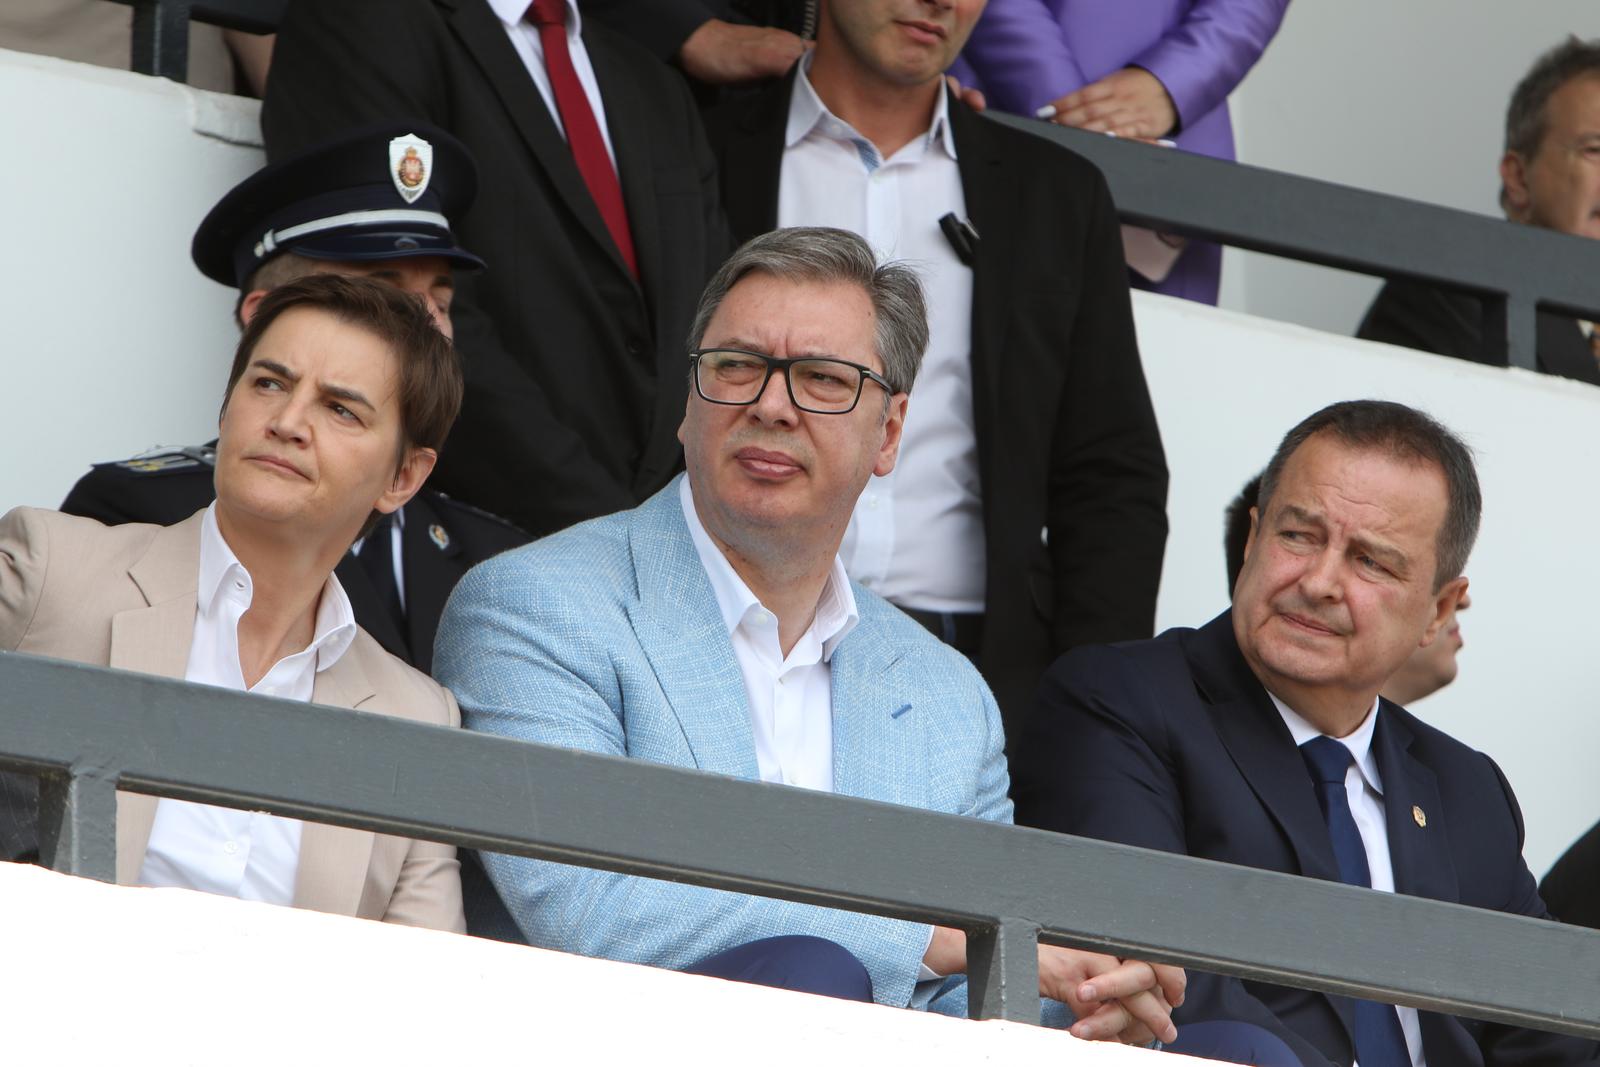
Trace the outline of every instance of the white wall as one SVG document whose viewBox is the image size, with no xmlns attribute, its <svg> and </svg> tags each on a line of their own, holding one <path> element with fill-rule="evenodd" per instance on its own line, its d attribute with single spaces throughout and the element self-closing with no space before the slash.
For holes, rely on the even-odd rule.
<svg viewBox="0 0 1600 1067">
<path fill-rule="evenodd" d="M 121 459 L 151 446 L 195 444 L 215 436 L 216 415 L 237 333 L 231 319 L 234 293 L 198 274 L 187 252 L 195 227 L 221 194 L 261 164 L 256 102 L 191 90 L 164 80 L 0 50 L 0 186 L 7 209 L 5 249 L 0 254 L 0 305 L 5 311 L 0 357 L 6 412 L 0 473 L 0 510 L 16 505 L 56 506 L 91 462 Z"/>
<path fill-rule="evenodd" d="M 173 889 L 118 888 L 30 867 L 0 864 L 0 894 L 8 915 L 0 989 L 5 992 L 7 1062 L 184 1065 L 584 1063 L 716 1064 L 812 1067 L 817 1064 L 1062 1064 L 1071 1067 L 1175 1067 L 1202 1062 L 1139 1049 L 1082 1042 L 1068 1034 L 1018 1023 L 974 1022 L 747 985 L 429 931 L 299 911 Z"/>
<path fill-rule="evenodd" d="M 1292 2 L 1279 35 L 1231 100 L 1241 161 L 1499 217 L 1497 166 L 1502 147 L 1505 109 L 1513 86 L 1540 53 L 1572 34 L 1600 37 L 1600 9 L 1590 0 L 1551 0 L 1513 4 L 1474 0 L 1342 0 L 1338 2 Z M 1368 278 L 1231 250 L 1225 254 L 1222 306 L 1352 334 L 1379 283 Z"/>
<path fill-rule="evenodd" d="M 1517 370 L 1487 367 L 1331 335 L 1147 294 L 1135 294 L 1140 343 L 1172 474 L 1168 508 L 1171 526 L 1158 609 L 1158 628 L 1200 625 L 1228 605 L 1222 546 L 1223 508 L 1265 464 L 1281 436 L 1302 417 L 1335 400 L 1369 397 L 1397 400 L 1427 410 L 1462 435 L 1476 451 L 1485 504 L 1481 537 L 1467 569 L 1474 603 L 1460 618 L 1465 643 L 1457 682 L 1412 708 L 1425 720 L 1495 757 L 1518 793 L 1527 823 L 1526 857 L 1537 876 L 1600 815 L 1600 780 L 1592 771 L 1600 740 L 1591 649 L 1592 602 L 1600 586 L 1600 560 L 1587 543 L 1600 521 L 1600 499 L 1588 469 L 1600 443 L 1600 389 Z"/>
</svg>

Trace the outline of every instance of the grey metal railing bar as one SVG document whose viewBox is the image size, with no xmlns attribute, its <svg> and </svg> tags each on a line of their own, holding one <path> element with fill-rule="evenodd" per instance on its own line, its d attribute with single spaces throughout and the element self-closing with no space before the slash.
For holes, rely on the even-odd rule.
<svg viewBox="0 0 1600 1067">
<path fill-rule="evenodd" d="M 193 20 L 258 34 L 273 33 L 280 22 L 287 0 L 114 0 L 133 8 L 131 70 L 137 73 L 164 77 L 181 83 L 187 80 L 189 42 L 189 22 Z"/>
<path fill-rule="evenodd" d="M 0 767 L 72 782 L 58 806 L 93 808 L 55 821 L 72 835 L 45 850 L 103 878 L 115 862 L 104 787 L 273 812 L 286 816 L 967 929 L 975 980 L 975 1016 L 1034 1019 L 1033 938 L 1250 978 L 1592 1037 L 1600 1036 L 1600 933 L 1537 920 L 982 821 L 539 745 L 10 653 L 0 653 Z"/>
<path fill-rule="evenodd" d="M 1105 174 L 1123 221 L 1301 261 L 1390 278 L 1405 278 L 1463 290 L 1486 299 L 1485 359 L 1531 369 L 1535 367 L 1535 306 L 1590 319 L 1600 318 L 1600 242 L 1362 189 L 992 112 L 993 120 L 1047 138 L 1091 160 Z"/>
</svg>

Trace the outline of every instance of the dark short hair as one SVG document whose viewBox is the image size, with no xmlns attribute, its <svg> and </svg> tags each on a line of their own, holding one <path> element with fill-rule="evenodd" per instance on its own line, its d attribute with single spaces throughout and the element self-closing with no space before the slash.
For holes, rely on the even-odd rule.
<svg viewBox="0 0 1600 1067">
<path fill-rule="evenodd" d="M 927 313 L 922 285 L 914 270 L 897 262 L 879 263 L 870 246 L 860 236 L 846 230 L 824 227 L 794 227 L 776 230 L 751 239 L 734 252 L 709 281 L 701 297 L 691 326 L 688 349 L 699 348 L 715 312 L 734 285 L 749 273 L 764 273 L 790 282 L 839 283 L 856 285 L 869 296 L 875 312 L 875 349 L 884 369 L 883 375 L 895 393 L 910 392 L 928 343 Z"/>
<path fill-rule="evenodd" d="M 293 308 L 314 308 L 328 312 L 348 324 L 365 329 L 383 341 L 394 354 L 398 364 L 402 459 L 405 447 L 441 448 L 456 418 L 462 402 L 463 384 L 459 358 L 451 342 L 438 330 L 428 310 L 419 299 L 388 284 L 363 277 L 314 274 L 280 285 L 265 296 L 239 340 L 223 397 L 223 412 L 263 335 L 277 318 Z"/>
<path fill-rule="evenodd" d="M 1311 415 L 1286 434 L 1261 477 L 1258 507 L 1264 512 L 1270 502 L 1289 458 L 1304 442 L 1324 432 L 1355 448 L 1383 452 L 1401 461 L 1438 466 L 1446 481 L 1447 511 L 1436 538 L 1436 565 L 1433 587 L 1436 591 L 1463 572 L 1477 535 L 1482 509 L 1481 494 L 1471 451 L 1452 431 L 1426 414 L 1399 403 L 1369 399 L 1334 403 Z"/>
<path fill-rule="evenodd" d="M 1225 511 L 1224 548 L 1230 598 L 1241 572 L 1250 530 L 1250 510 L 1257 505 L 1262 476 L 1258 474 L 1242 487 L 1240 492 L 1228 505 Z"/>
<path fill-rule="evenodd" d="M 1586 75 L 1600 75 L 1600 41 L 1584 41 L 1574 35 L 1539 57 L 1513 90 L 1506 113 L 1504 151 L 1515 153 L 1526 161 L 1532 161 L 1542 144 L 1548 124 L 1546 110 L 1550 97 L 1572 79 Z M 1501 203 L 1505 203 L 1505 190 L 1501 189 Z"/>
</svg>

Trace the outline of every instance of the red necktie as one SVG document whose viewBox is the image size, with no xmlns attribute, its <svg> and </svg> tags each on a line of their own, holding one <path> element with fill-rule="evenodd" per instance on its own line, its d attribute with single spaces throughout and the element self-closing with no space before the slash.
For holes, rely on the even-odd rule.
<svg viewBox="0 0 1600 1067">
<path fill-rule="evenodd" d="M 538 27 L 543 47 L 545 64 L 567 139 L 579 171 L 617 247 L 633 275 L 638 276 L 635 252 L 619 182 L 591 107 L 572 63 L 565 26 L 566 0 L 534 0 L 525 16 Z"/>
</svg>

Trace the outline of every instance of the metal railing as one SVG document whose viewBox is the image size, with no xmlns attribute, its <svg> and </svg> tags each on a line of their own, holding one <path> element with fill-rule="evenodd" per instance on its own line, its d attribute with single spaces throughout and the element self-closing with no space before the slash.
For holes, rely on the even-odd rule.
<svg viewBox="0 0 1600 1067">
<path fill-rule="evenodd" d="M 288 0 L 114 0 L 133 7 L 131 70 L 137 73 L 165 77 L 181 83 L 187 80 L 190 21 L 198 21 L 255 34 L 274 33 Z"/>
<path fill-rule="evenodd" d="M 1600 932 L 1445 903 L 828 794 L 758 783 L 12 653 L 0 653 L 0 768 L 41 776 L 41 855 L 56 870 L 114 881 L 116 789 L 270 812 L 278 815 L 965 929 L 968 933 L 972 1016 L 1038 1022 L 1036 941 L 1075 946 L 1231 975 L 1590 1037 L 1600 1037 Z"/>
<path fill-rule="evenodd" d="M 996 121 L 1049 139 L 1091 160 L 1106 176 L 1123 221 L 1309 263 L 1390 278 L 1403 278 L 1460 290 L 1484 300 L 1483 360 L 1535 369 L 1536 309 L 1544 308 L 1588 319 L 1600 319 L 1600 242 L 1371 191 L 991 112 Z"/>
</svg>

